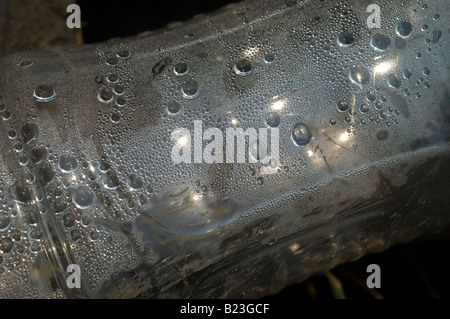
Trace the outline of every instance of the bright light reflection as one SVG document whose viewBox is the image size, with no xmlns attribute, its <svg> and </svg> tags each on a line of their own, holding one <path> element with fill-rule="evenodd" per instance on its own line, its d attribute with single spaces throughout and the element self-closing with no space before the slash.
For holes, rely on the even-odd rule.
<svg viewBox="0 0 450 319">
<path fill-rule="evenodd" d="M 285 105 L 285 102 L 283 100 L 279 100 L 279 101 L 274 102 L 272 106 L 272 110 L 277 111 L 283 109 Z"/>
<path fill-rule="evenodd" d="M 383 62 L 375 66 L 374 71 L 374 73 L 383 74 L 390 70 L 392 67 L 392 63 L 387 62 Z"/>
<path fill-rule="evenodd" d="M 344 142 L 349 140 L 350 135 L 349 134 L 348 132 L 344 132 L 340 137 L 340 140 Z"/>
</svg>

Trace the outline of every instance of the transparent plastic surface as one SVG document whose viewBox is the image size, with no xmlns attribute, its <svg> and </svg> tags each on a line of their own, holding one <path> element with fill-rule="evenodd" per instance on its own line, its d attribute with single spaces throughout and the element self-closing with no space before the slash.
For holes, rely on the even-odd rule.
<svg viewBox="0 0 450 319">
<path fill-rule="evenodd" d="M 425 233 L 436 232 L 449 225 L 449 148 L 450 132 L 448 26 L 449 1 L 378 1 L 382 27 L 369 29 L 367 22 L 369 1 L 248 1 L 227 7 L 212 16 L 200 16 L 186 24 L 126 39 L 115 39 L 96 45 L 73 46 L 16 54 L 0 61 L 0 252 L 0 297 L 32 298 L 97 297 L 114 298 L 240 298 L 265 296 L 333 266 L 414 238 Z M 279 128 L 279 160 L 270 164 L 271 174 L 263 173 L 267 165 L 258 160 L 254 163 L 173 163 L 173 131 L 182 127 L 194 133 L 194 121 L 202 121 L 203 130 L 213 127 L 225 133 L 228 128 Z M 66 286 L 68 264 L 78 264 L 81 269 L 81 289 Z"/>
</svg>

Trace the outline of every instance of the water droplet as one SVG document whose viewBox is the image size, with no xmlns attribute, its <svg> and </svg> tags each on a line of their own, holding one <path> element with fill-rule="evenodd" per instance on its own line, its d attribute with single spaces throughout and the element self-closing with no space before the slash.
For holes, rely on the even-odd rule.
<svg viewBox="0 0 450 319">
<path fill-rule="evenodd" d="M 32 199 L 32 194 L 30 188 L 24 182 L 20 181 L 17 182 L 10 186 L 11 193 L 13 194 L 14 201 L 21 204 L 29 203 Z"/>
<path fill-rule="evenodd" d="M 90 240 L 94 241 L 98 239 L 99 237 L 99 233 L 96 231 L 92 231 L 89 235 Z"/>
<path fill-rule="evenodd" d="M 401 85 L 401 81 L 393 74 L 392 73 L 387 76 L 387 82 L 390 87 L 398 89 Z"/>
<path fill-rule="evenodd" d="M 37 124 L 33 123 L 26 123 L 22 128 L 22 134 L 24 141 L 27 145 L 36 140 L 39 134 L 39 128 Z"/>
<path fill-rule="evenodd" d="M 431 72 L 429 68 L 428 67 L 424 67 L 422 72 L 424 76 L 425 74 L 427 77 L 430 73 Z"/>
<path fill-rule="evenodd" d="M 440 15 L 438 14 L 434 14 L 433 16 L 433 20 L 435 20 L 435 21 L 439 19 L 440 17 Z"/>
<path fill-rule="evenodd" d="M 30 246 L 30 250 L 32 253 L 36 253 L 40 251 L 41 247 L 40 249 L 40 246 L 38 242 L 33 242 Z"/>
<path fill-rule="evenodd" d="M 23 60 L 18 63 L 18 66 L 24 68 L 29 67 L 34 63 L 30 60 L 26 59 L 27 60 Z"/>
<path fill-rule="evenodd" d="M 249 169 L 249 173 L 251 176 L 255 176 L 256 172 L 257 171 L 253 168 L 251 168 Z"/>
<path fill-rule="evenodd" d="M 70 228 L 74 226 L 75 224 L 75 218 L 73 214 L 69 213 L 68 213 L 64 215 L 63 219 L 63 223 L 65 227 Z"/>
<path fill-rule="evenodd" d="M 367 101 L 371 102 L 375 101 L 376 97 L 374 92 L 373 91 L 369 91 L 366 93 L 366 97 Z"/>
<path fill-rule="evenodd" d="M 78 168 L 78 164 L 77 160 L 73 155 L 69 154 L 65 154 L 61 156 L 58 164 L 58 168 L 64 173 L 71 173 L 77 170 Z"/>
<path fill-rule="evenodd" d="M 12 240 L 16 242 L 20 242 L 22 238 L 21 239 L 22 235 L 20 230 L 16 228 L 11 231 L 11 236 Z M 1 264 L 1 260 L 0 262 Z"/>
<path fill-rule="evenodd" d="M 73 230 L 72 230 L 70 234 L 73 241 L 77 241 L 81 238 L 81 234 L 79 230 L 75 229 Z"/>
<path fill-rule="evenodd" d="M 44 163 L 39 167 L 38 172 L 38 177 L 40 181 L 44 186 L 54 181 L 55 175 L 55 171 L 54 173 L 53 166 L 49 163 Z"/>
<path fill-rule="evenodd" d="M 264 184 L 264 180 L 263 177 L 258 177 L 257 180 L 258 185 L 263 185 Z"/>
<path fill-rule="evenodd" d="M 115 66 L 119 64 L 119 59 L 116 57 L 110 57 L 106 59 L 106 64 L 111 66 Z"/>
<path fill-rule="evenodd" d="M 13 249 L 13 242 L 8 238 L 3 238 L 0 242 L 0 251 L 2 251 L 4 253 L 10 253 Z"/>
<path fill-rule="evenodd" d="M 118 97 L 115 102 L 116 105 L 120 107 L 125 107 L 127 103 L 126 99 L 122 97 Z"/>
<path fill-rule="evenodd" d="M 276 112 L 269 112 L 266 117 L 265 121 L 267 125 L 267 126 L 271 127 L 275 127 L 274 128 L 279 126 L 281 119 L 280 120 L 280 115 Z"/>
<path fill-rule="evenodd" d="M 426 31 L 428 28 L 428 26 L 429 25 L 425 24 L 421 27 L 421 31 Z"/>
<path fill-rule="evenodd" d="M 417 53 L 416 58 L 419 59 L 423 56 L 422 55 L 419 51 L 419 53 Z"/>
<path fill-rule="evenodd" d="M 412 25 L 410 22 L 406 21 L 400 21 L 396 26 L 395 30 L 398 36 L 399 36 L 402 38 L 408 38 L 411 36 L 412 30 Z"/>
<path fill-rule="evenodd" d="M 16 130 L 12 129 L 8 131 L 8 136 L 11 140 L 15 140 L 17 138 L 17 134 Z"/>
<path fill-rule="evenodd" d="M 385 118 L 387 117 L 387 113 L 385 111 L 381 111 L 379 114 L 380 118 L 384 119 Z"/>
<path fill-rule="evenodd" d="M 121 119 L 121 116 L 117 113 L 112 113 L 112 114 L 110 118 L 111 122 L 117 124 L 115 123 L 119 123 Z"/>
<path fill-rule="evenodd" d="M 275 59 L 275 54 L 273 53 L 266 53 L 263 58 L 265 63 L 270 64 L 274 63 Z"/>
<path fill-rule="evenodd" d="M 23 155 L 22 155 L 19 157 L 19 161 L 20 165 L 24 166 L 28 165 L 28 160 L 27 156 Z"/>
<path fill-rule="evenodd" d="M 29 173 L 26 174 L 25 179 L 26 177 L 26 182 L 29 184 L 34 184 L 36 180 L 36 179 L 35 175 L 29 172 Z"/>
<path fill-rule="evenodd" d="M 330 124 L 333 125 L 335 125 L 337 122 L 335 118 L 331 118 L 330 120 Z"/>
<path fill-rule="evenodd" d="M 377 132 L 376 137 L 378 140 L 382 141 L 387 139 L 389 134 L 388 133 L 388 132 L 384 130 L 380 130 L 382 131 Z"/>
<path fill-rule="evenodd" d="M 199 96 L 199 87 L 198 82 L 197 82 L 193 80 L 189 80 L 185 82 L 181 88 L 181 92 L 182 92 L 184 98 L 189 99 L 193 99 Z"/>
<path fill-rule="evenodd" d="M 90 216 L 86 214 L 84 214 L 81 218 L 81 224 L 86 227 L 87 226 L 91 224 L 92 222 L 92 220 Z"/>
<path fill-rule="evenodd" d="M 44 161 L 44 160 L 47 155 L 47 151 L 45 147 L 35 147 L 31 152 L 31 159 L 35 164 L 39 164 Z"/>
<path fill-rule="evenodd" d="M 111 83 L 117 83 L 119 79 L 118 75 L 116 74 L 109 74 L 107 77 L 107 81 Z"/>
<path fill-rule="evenodd" d="M 359 109 L 361 113 L 367 113 L 369 111 L 369 107 L 368 104 L 364 103 L 360 105 L 360 109 Z"/>
<path fill-rule="evenodd" d="M 128 177 L 126 184 L 129 189 L 133 191 L 137 191 L 141 189 L 143 186 L 143 182 L 141 178 L 135 174 L 130 174 Z"/>
<path fill-rule="evenodd" d="M 118 186 L 118 181 L 116 177 L 111 177 L 110 174 L 107 174 L 103 176 L 102 181 L 103 186 L 108 189 L 112 190 L 117 188 Z"/>
<path fill-rule="evenodd" d="M 267 155 L 267 144 L 262 141 L 255 140 L 254 142 L 253 140 L 249 146 L 249 155 L 254 161 L 258 162 L 265 159 Z"/>
<path fill-rule="evenodd" d="M 112 102 L 113 98 L 113 93 L 111 89 L 107 87 L 103 87 L 97 95 L 98 100 L 103 103 L 108 103 Z"/>
<path fill-rule="evenodd" d="M 388 50 L 389 49 L 391 45 L 391 41 L 389 37 L 385 35 L 381 34 L 374 34 L 371 38 L 370 42 L 370 46 L 375 50 L 380 52 L 384 52 Z"/>
<path fill-rule="evenodd" d="M 297 123 L 292 129 L 291 133 L 291 137 L 293 141 L 296 146 L 303 146 L 309 143 L 312 138 L 312 134 L 310 130 L 309 126 L 303 123 Z"/>
<path fill-rule="evenodd" d="M 338 110 L 342 112 L 344 112 L 348 110 L 349 106 L 348 102 L 345 100 L 340 100 L 337 105 Z"/>
<path fill-rule="evenodd" d="M 65 212 L 66 208 L 66 206 L 64 202 L 60 200 L 57 200 L 54 205 L 54 209 L 55 213 L 60 215 L 61 214 Z"/>
<path fill-rule="evenodd" d="M 117 51 L 116 56 L 119 58 L 123 59 L 127 59 L 131 56 L 131 52 L 128 50 L 123 50 L 118 52 Z"/>
<path fill-rule="evenodd" d="M 12 114 L 11 113 L 10 111 L 4 111 L 2 116 L 5 121 L 9 120 L 10 119 Z"/>
<path fill-rule="evenodd" d="M 115 85 L 113 89 L 113 93 L 116 95 L 123 95 L 125 91 L 125 88 L 121 85 Z"/>
<path fill-rule="evenodd" d="M 167 113 L 170 115 L 175 115 L 179 113 L 181 109 L 181 107 L 179 103 L 175 101 L 171 101 L 167 104 L 166 109 Z"/>
<path fill-rule="evenodd" d="M 368 71 L 363 66 L 359 65 L 354 65 L 349 71 L 349 77 L 352 82 L 358 85 L 364 85 L 368 83 L 369 83 L 370 75 Z"/>
<path fill-rule="evenodd" d="M 34 240 L 40 240 L 42 238 L 43 234 L 40 230 L 36 228 L 32 228 L 29 232 L 29 237 Z"/>
<path fill-rule="evenodd" d="M 11 220 L 8 214 L 3 212 L 4 213 L 0 213 L 0 231 L 4 231 L 8 229 L 11 223 Z"/>
<path fill-rule="evenodd" d="M 77 208 L 82 209 L 86 209 L 90 207 L 93 204 L 94 200 L 94 196 L 92 192 L 85 186 L 79 186 L 73 191 L 72 196 L 72 201 Z"/>
<path fill-rule="evenodd" d="M 51 101 L 56 97 L 56 93 L 53 87 L 46 85 L 38 85 L 40 86 L 36 87 L 33 93 L 33 96 L 37 102 L 47 102 Z"/>
<path fill-rule="evenodd" d="M 177 76 L 183 76 L 188 74 L 190 69 L 189 70 L 189 65 L 186 63 L 182 62 L 177 64 L 176 64 L 173 69 L 174 74 Z"/>
<path fill-rule="evenodd" d="M 406 79 L 410 79 L 410 78 L 412 75 L 412 73 L 407 69 L 406 68 L 403 72 L 403 77 Z"/>
<path fill-rule="evenodd" d="M 433 43 L 437 43 L 440 39 L 442 35 L 442 32 L 439 30 L 434 30 L 432 33 L 432 37 L 431 42 Z"/>
<path fill-rule="evenodd" d="M 248 60 L 244 58 L 243 59 L 239 59 L 233 66 L 233 70 L 234 70 L 236 74 L 243 76 L 247 76 L 252 74 L 253 70 L 253 67 L 249 60 Z"/>
<path fill-rule="evenodd" d="M 355 42 L 355 39 L 352 33 L 346 31 L 342 31 L 344 32 L 339 33 L 337 37 L 337 44 L 341 47 L 347 48 L 353 46 Z"/>
</svg>

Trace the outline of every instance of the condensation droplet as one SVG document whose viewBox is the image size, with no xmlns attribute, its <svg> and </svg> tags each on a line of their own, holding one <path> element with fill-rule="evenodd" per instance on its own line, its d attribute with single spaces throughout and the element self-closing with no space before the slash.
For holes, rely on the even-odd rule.
<svg viewBox="0 0 450 319">
<path fill-rule="evenodd" d="M 370 78 L 370 75 L 368 71 L 363 66 L 359 65 L 356 65 L 349 69 L 349 77 L 352 82 L 358 85 L 364 85 L 368 83 Z"/>
<path fill-rule="evenodd" d="M 40 86 L 36 87 L 33 93 L 33 96 L 37 102 L 47 102 L 51 101 L 56 97 L 56 93 L 53 87 L 46 85 L 38 85 Z"/>
<path fill-rule="evenodd" d="M 267 125 L 267 126 L 271 127 L 275 127 L 274 128 L 279 126 L 281 120 L 280 115 L 276 112 L 269 112 L 266 117 L 265 121 Z"/>
<path fill-rule="evenodd" d="M 103 103 L 109 103 L 113 101 L 113 93 L 111 89 L 107 87 L 103 87 L 97 95 L 98 100 Z"/>
<path fill-rule="evenodd" d="M 361 113 L 367 113 L 369 111 L 369 107 L 368 104 L 364 103 L 362 104 L 361 104 L 359 109 Z"/>
<path fill-rule="evenodd" d="M 119 96 L 124 94 L 125 92 L 125 88 L 121 85 L 117 85 L 113 87 L 113 92 L 115 95 L 119 95 Z"/>
<path fill-rule="evenodd" d="M 61 156 L 58 164 L 58 168 L 64 173 L 71 173 L 77 170 L 78 168 L 78 164 L 77 160 L 73 155 L 69 154 L 65 154 Z"/>
<path fill-rule="evenodd" d="M 303 146 L 309 143 L 312 138 L 312 134 L 310 129 L 309 126 L 303 123 L 298 123 L 292 128 L 291 133 L 291 138 L 296 146 Z"/>
<path fill-rule="evenodd" d="M 128 188 L 133 191 L 137 191 L 141 189 L 143 186 L 143 182 L 141 178 L 135 174 L 130 174 L 127 179 L 127 181 L 126 183 Z"/>
<path fill-rule="evenodd" d="M 398 89 L 401 85 L 401 81 L 392 73 L 387 76 L 387 82 L 390 87 Z"/>
<path fill-rule="evenodd" d="M 0 231 L 6 231 L 9 227 L 11 223 L 11 220 L 8 214 L 3 212 L 4 213 L 0 213 Z"/>
<path fill-rule="evenodd" d="M 85 186 L 79 186 L 73 191 L 72 196 L 72 201 L 77 208 L 82 209 L 86 209 L 90 207 L 93 204 L 94 200 L 94 196 L 92 192 Z"/>
<path fill-rule="evenodd" d="M 406 68 L 403 72 L 403 77 L 406 79 L 410 79 L 410 78 L 412 75 L 412 73 L 407 69 Z"/>
<path fill-rule="evenodd" d="M 438 30 L 434 30 L 432 33 L 432 35 L 431 42 L 433 43 L 437 43 L 440 39 L 442 35 L 442 31 Z"/>
<path fill-rule="evenodd" d="M 79 230 L 75 229 L 73 230 L 72 230 L 70 234 L 71 234 L 71 237 L 73 241 L 77 241 L 81 238 L 81 234 Z"/>
<path fill-rule="evenodd" d="M 384 52 L 388 50 L 389 49 L 391 45 L 391 41 L 389 37 L 385 35 L 381 34 L 374 34 L 371 38 L 370 42 L 370 46 L 375 50 L 380 52 Z"/>
<path fill-rule="evenodd" d="M 166 109 L 167 113 L 170 115 L 175 115 L 179 113 L 181 109 L 181 107 L 179 103 L 175 101 L 171 101 L 167 104 Z"/>
<path fill-rule="evenodd" d="M 116 178 L 115 177 L 111 177 L 110 174 L 105 174 L 102 179 L 102 183 L 105 188 L 112 190 L 117 188 L 118 186 L 118 182 Z"/>
<path fill-rule="evenodd" d="M 18 63 L 18 66 L 22 68 L 30 67 L 33 63 L 31 60 L 25 59 L 27 60 L 23 60 Z"/>
<path fill-rule="evenodd" d="M 258 177 L 257 180 L 258 185 L 263 185 L 264 184 L 264 180 L 263 177 Z"/>
<path fill-rule="evenodd" d="M 183 97 L 187 99 L 193 99 L 199 96 L 199 87 L 198 82 L 197 82 L 193 80 L 188 80 L 182 85 L 181 90 Z"/>
<path fill-rule="evenodd" d="M 275 59 L 275 54 L 273 53 L 266 53 L 263 58 L 265 63 L 270 64 L 274 63 Z"/>
<path fill-rule="evenodd" d="M 410 22 L 406 21 L 400 21 L 396 26 L 395 30 L 397 35 L 401 37 L 402 38 L 408 38 L 411 36 L 412 30 L 412 25 Z"/>
<path fill-rule="evenodd" d="M 63 223 L 65 227 L 70 228 L 74 226 L 75 224 L 75 218 L 73 214 L 69 213 L 68 213 L 64 215 L 63 219 Z"/>
<path fill-rule="evenodd" d="M 119 58 L 123 59 L 127 59 L 131 56 L 131 52 L 128 50 L 123 50 L 118 52 L 117 51 L 116 56 Z"/>
<path fill-rule="evenodd" d="M 0 251 L 2 251 L 4 253 L 10 253 L 13 249 L 14 244 L 10 238 L 2 238 L 0 242 Z"/>
<path fill-rule="evenodd" d="M 37 124 L 33 123 L 27 123 L 23 125 L 22 129 L 22 133 L 23 139 L 26 144 L 30 144 L 31 142 L 36 140 L 39 134 L 39 128 Z"/>
<path fill-rule="evenodd" d="M 348 102 L 345 100 L 341 100 L 337 103 L 337 107 L 339 111 L 344 112 L 348 110 L 349 106 Z"/>
<path fill-rule="evenodd" d="M 173 69 L 173 73 L 177 76 L 183 76 L 188 74 L 190 69 L 189 70 L 189 65 L 186 63 L 182 62 L 177 64 L 176 64 Z"/>
<path fill-rule="evenodd" d="M 253 72 L 253 67 L 249 60 L 248 60 L 244 58 L 243 59 L 239 59 L 233 66 L 233 70 L 234 70 L 236 74 L 243 76 L 247 76 L 252 74 Z"/>
<path fill-rule="evenodd" d="M 339 33 L 337 37 L 337 43 L 340 47 L 347 48 L 353 46 L 355 42 L 355 39 L 352 33 L 346 31 L 342 31 L 344 32 Z"/>
<path fill-rule="evenodd" d="M 110 118 L 111 122 L 116 124 L 120 122 L 121 120 L 121 116 L 117 113 L 112 113 L 112 114 Z"/>
</svg>

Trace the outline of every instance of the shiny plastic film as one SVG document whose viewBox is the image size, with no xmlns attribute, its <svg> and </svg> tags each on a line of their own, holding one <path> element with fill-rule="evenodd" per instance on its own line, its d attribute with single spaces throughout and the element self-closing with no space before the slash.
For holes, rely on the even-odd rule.
<svg viewBox="0 0 450 319">
<path fill-rule="evenodd" d="M 0 298 L 245 298 L 266 296 L 337 265 L 444 228 L 450 225 L 450 172 L 449 1 L 345 1 L 246 1 L 228 6 L 214 14 L 130 38 L 112 40 L 96 45 L 68 46 L 15 54 L 0 60 Z M 72 274 L 79 275 L 78 285 L 73 285 Z"/>
</svg>

